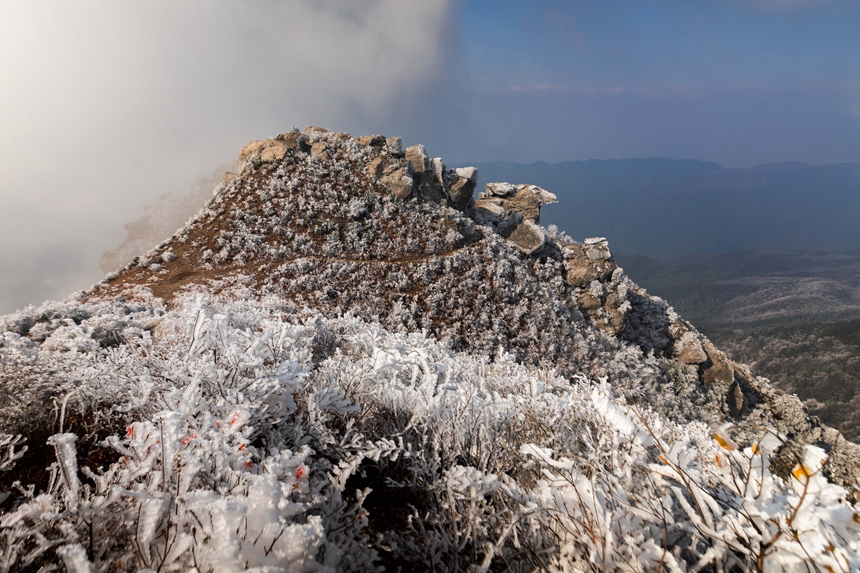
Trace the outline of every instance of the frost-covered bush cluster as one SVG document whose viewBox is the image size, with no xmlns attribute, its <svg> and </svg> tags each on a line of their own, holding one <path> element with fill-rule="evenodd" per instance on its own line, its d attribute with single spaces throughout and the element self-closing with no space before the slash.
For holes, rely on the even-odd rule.
<svg viewBox="0 0 860 573">
<path fill-rule="evenodd" d="M 458 352 L 422 333 L 394 333 L 348 314 L 337 318 L 291 311 L 289 301 L 272 297 L 257 300 L 178 298 L 172 309 L 140 303 L 66 303 L 87 313 L 88 318 L 57 325 L 40 344 L 8 329 L 22 316 L 8 318 L 0 343 L 0 362 L 38 363 L 53 373 L 57 409 L 48 479 L 40 488 L 2 483 L 5 500 L 0 518 L 0 570 L 49 570 L 63 566 L 69 571 L 365 571 L 384 568 L 445 571 L 856 570 L 860 565 L 860 519 L 848 491 L 827 481 L 821 471 L 824 452 L 808 446 L 786 479 L 771 473 L 769 459 L 784 437 L 765 430 L 749 448 L 735 445 L 726 427 L 711 429 L 699 422 L 678 424 L 615 396 L 606 382 L 518 363 L 503 351 L 490 358 Z M 100 438 L 100 446 L 115 456 L 99 468 L 81 463 L 82 435 L 70 430 L 69 419 L 92 411 L 85 406 L 96 399 L 102 406 L 95 427 L 122 429 Z M 0 448 L 0 477 L 33 462 L 19 438 L 3 435 Z M 113 345 L 95 337 L 99 324 L 112 325 L 121 341 Z"/>
</svg>

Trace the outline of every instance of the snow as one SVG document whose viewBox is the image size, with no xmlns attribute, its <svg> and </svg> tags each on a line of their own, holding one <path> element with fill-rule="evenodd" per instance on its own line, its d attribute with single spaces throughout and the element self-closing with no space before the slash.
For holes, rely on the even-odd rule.
<svg viewBox="0 0 860 573">
<path fill-rule="evenodd" d="M 754 446 L 742 448 L 732 440 L 731 427 L 675 422 L 616 396 L 607 381 L 571 376 L 517 363 L 503 351 L 494 359 L 456 352 L 422 333 L 391 332 L 347 314 L 335 319 L 289 311 L 285 300 L 185 296 L 171 309 L 142 305 L 125 318 L 124 345 L 106 348 L 94 343 L 88 325 L 61 325 L 38 347 L 5 333 L 3 357 L 35 355 L 77 380 L 71 404 L 96 400 L 111 405 L 103 421 L 126 428 L 102 442 L 121 458 L 100 470 L 77 466 L 82 437 L 66 432 L 50 438 L 57 456 L 49 491 L 23 494 L 0 520 L 0 571 L 13 571 L 32 558 L 53 561 L 74 572 L 121 570 L 200 571 L 368 571 L 379 566 L 381 555 L 394 555 L 403 563 L 440 571 L 487 570 L 507 562 L 514 570 L 581 571 L 690 571 L 714 562 L 722 570 L 753 568 L 761 555 L 765 571 L 854 570 L 860 567 L 860 519 L 851 493 L 827 480 L 821 470 L 827 452 L 811 446 L 801 453 L 791 476 L 775 476 L 769 462 L 783 442 L 777 431 L 765 429 Z M 7 464 L 22 463 L 20 443 L 1 435 Z M 390 493 L 403 517 L 386 528 L 392 509 L 384 498 Z M 110 308 L 88 308 L 90 316 L 110 316 Z M 134 325 L 158 319 L 156 331 Z"/>
</svg>

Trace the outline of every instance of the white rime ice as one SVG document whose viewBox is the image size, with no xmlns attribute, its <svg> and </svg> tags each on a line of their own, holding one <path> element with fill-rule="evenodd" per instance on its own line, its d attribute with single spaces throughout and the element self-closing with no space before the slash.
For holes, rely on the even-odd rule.
<svg viewBox="0 0 860 573">
<path fill-rule="evenodd" d="M 61 546 L 57 551 L 68 573 L 93 573 L 93 568 L 91 563 L 88 559 L 85 549 L 79 544 Z"/>
<path fill-rule="evenodd" d="M 785 438 L 763 427 L 758 441 L 743 449 L 733 441 L 729 425 L 711 429 L 699 422 L 678 424 L 615 396 L 608 383 L 519 364 L 503 353 L 493 359 L 456 352 L 421 333 L 395 333 L 348 315 L 331 319 L 288 311 L 287 301 L 271 298 L 254 302 L 224 295 L 223 299 L 179 298 L 172 309 L 142 305 L 124 314 L 123 345 L 104 347 L 87 343 L 93 328 L 66 328 L 40 346 L 8 334 L 0 348 L 0 359 L 37 359 L 69 374 L 70 405 L 99 404 L 101 428 L 125 428 L 98 442 L 115 456 L 102 470 L 77 466 L 83 455 L 84 437 L 65 432 L 49 439 L 57 454 L 46 491 L 15 489 L 16 501 L 0 518 L 0 571 L 16 571 L 33 564 L 63 566 L 68 572 L 149 571 L 233 572 L 372 571 L 388 566 L 443 571 L 847 571 L 860 569 L 860 519 L 852 493 L 828 481 L 821 471 L 827 453 L 810 445 L 780 477 L 769 462 Z M 16 438 L 0 436 L 6 467 L 28 460 Z M 106 303 L 87 312 L 108 322 L 118 310 Z"/>
</svg>

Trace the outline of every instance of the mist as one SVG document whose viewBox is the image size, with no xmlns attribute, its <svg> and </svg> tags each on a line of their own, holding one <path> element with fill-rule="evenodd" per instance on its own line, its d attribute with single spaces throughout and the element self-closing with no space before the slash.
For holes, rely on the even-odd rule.
<svg viewBox="0 0 860 573">
<path fill-rule="evenodd" d="M 440 77 L 456 39 L 452 0 L 429 0 L 418 3 L 382 0 L 300 2 L 295 0 L 238 3 L 225 0 L 129 3 L 87 0 L 73 3 L 39 0 L 5 6 L 0 26 L 0 283 L 0 313 L 51 298 L 62 298 L 103 278 L 96 265 L 102 252 L 123 240 L 122 224 L 138 214 L 142 205 L 166 193 L 179 191 L 235 156 L 246 142 L 312 123 L 356 133 L 373 132 L 373 125 L 387 122 L 392 108 L 407 117 L 421 107 L 421 95 Z"/>
</svg>

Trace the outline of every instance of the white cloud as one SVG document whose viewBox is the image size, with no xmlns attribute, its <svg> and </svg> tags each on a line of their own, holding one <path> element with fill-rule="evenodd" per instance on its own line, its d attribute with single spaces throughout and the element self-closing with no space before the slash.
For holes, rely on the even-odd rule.
<svg viewBox="0 0 860 573">
<path fill-rule="evenodd" d="M 445 63 L 445 47 L 451 44 L 453 0 L 350 0 L 274 0 L 247 2 L 228 0 L 149 0 L 145 2 L 31 0 L 4 5 L 0 27 L 0 233 L 5 254 L 0 273 L 8 272 L 13 250 L 29 260 L 48 251 L 78 245 L 92 262 L 91 281 L 98 278 L 95 268 L 100 252 L 120 241 L 123 222 L 133 217 L 141 205 L 161 194 L 177 190 L 235 154 L 245 142 L 312 122 L 343 130 L 364 128 L 356 117 L 382 117 L 393 101 L 430 83 Z M 0 283 L 0 312 L 23 303 L 30 293 L 9 291 Z M 83 287 L 77 268 L 74 279 L 59 286 L 53 296 L 64 296 L 67 290 Z"/>
</svg>

